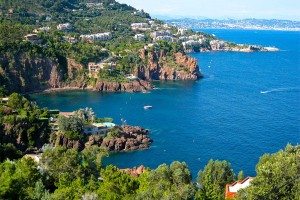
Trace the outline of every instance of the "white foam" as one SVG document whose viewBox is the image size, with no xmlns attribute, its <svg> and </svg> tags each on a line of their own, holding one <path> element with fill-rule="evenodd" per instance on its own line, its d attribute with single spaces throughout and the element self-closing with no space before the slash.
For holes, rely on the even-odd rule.
<svg viewBox="0 0 300 200">
<path fill-rule="evenodd" d="M 277 88 L 269 90 L 259 92 L 262 94 L 266 94 L 276 92 L 290 92 L 297 91 L 300 89 L 298 88 L 294 88 L 290 87 L 292 88 Z"/>
</svg>

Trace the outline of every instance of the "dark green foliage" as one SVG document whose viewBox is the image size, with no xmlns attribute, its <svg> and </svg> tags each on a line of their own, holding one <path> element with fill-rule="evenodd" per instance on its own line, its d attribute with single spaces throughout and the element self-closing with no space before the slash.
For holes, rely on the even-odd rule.
<svg viewBox="0 0 300 200">
<path fill-rule="evenodd" d="M 52 149 L 46 150 L 43 154 L 41 161 L 41 166 L 46 169 L 46 171 L 52 183 L 57 187 L 66 187 L 72 182 L 79 178 L 86 183 L 92 178 L 98 177 L 101 164 L 102 157 L 108 154 L 107 152 L 97 147 L 92 147 L 88 148 L 81 152 L 79 152 L 73 149 L 67 149 L 59 147 Z"/>
<path fill-rule="evenodd" d="M 261 199 L 268 200 L 280 199 L 283 200 L 295 200 L 299 199 L 300 195 L 300 146 L 295 146 L 287 145 L 285 149 L 273 154 L 266 154 L 260 158 L 259 162 L 256 167 L 257 175 L 251 183 L 251 186 L 245 190 L 240 192 L 238 199 L 261 200 Z"/>
<path fill-rule="evenodd" d="M 37 168 L 37 166 L 32 159 L 21 159 L 15 162 L 7 161 L 0 164 L 0 199 L 29 199 L 33 192 L 35 187 L 35 183 L 40 180 L 41 176 Z"/>
<path fill-rule="evenodd" d="M 47 118 L 49 117 L 47 110 L 41 109 L 36 106 L 36 105 L 17 93 L 14 93 L 9 96 L 9 100 L 6 104 L 0 105 L 0 136 L 1 156 L 0 154 L 1 160 L 7 158 L 14 159 L 20 157 L 20 151 L 24 151 L 31 148 L 41 148 L 44 143 L 48 142 L 49 135 L 50 133 L 50 129 Z"/>
<path fill-rule="evenodd" d="M 134 178 L 122 172 L 114 166 L 110 165 L 101 171 L 101 179 L 103 179 L 103 181 L 100 185 L 99 189 L 97 190 L 98 196 L 102 199 L 118 199 L 129 198 L 133 199 L 134 195 L 136 191 L 139 187 L 139 182 Z"/>
<path fill-rule="evenodd" d="M 195 191 L 195 188 L 191 182 L 191 175 L 189 170 L 187 166 L 184 162 L 182 163 L 175 161 L 169 166 L 165 164 L 161 165 L 155 170 L 146 172 L 139 177 L 140 186 L 138 192 L 137 190 L 137 195 L 136 199 L 193 199 Z"/>
<path fill-rule="evenodd" d="M 79 133 L 79 134 L 83 132 L 83 127 L 84 123 L 83 120 L 78 117 L 74 116 L 67 117 L 61 116 L 59 116 L 58 121 L 59 130 L 63 132 Z"/>
<path fill-rule="evenodd" d="M 196 199 L 213 200 L 221 200 L 225 198 L 225 185 L 228 183 L 232 183 L 234 180 L 234 173 L 230 165 L 231 164 L 226 161 L 210 160 L 206 166 L 205 166 L 204 170 L 199 172 L 198 177 L 198 182 L 201 188 L 197 193 L 196 198 Z"/>
</svg>

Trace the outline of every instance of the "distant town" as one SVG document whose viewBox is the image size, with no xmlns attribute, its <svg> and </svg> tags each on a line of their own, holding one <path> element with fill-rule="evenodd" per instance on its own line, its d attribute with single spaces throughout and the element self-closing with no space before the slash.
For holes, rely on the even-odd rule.
<svg viewBox="0 0 300 200">
<path fill-rule="evenodd" d="M 281 20 L 271 19 L 273 20 L 257 19 L 241 19 L 243 20 L 237 19 L 201 19 L 183 18 L 173 19 L 169 18 L 164 20 L 169 24 L 177 25 L 178 26 L 187 28 L 200 29 L 232 29 L 255 30 L 268 30 L 289 31 L 300 31 L 300 21 Z"/>
</svg>

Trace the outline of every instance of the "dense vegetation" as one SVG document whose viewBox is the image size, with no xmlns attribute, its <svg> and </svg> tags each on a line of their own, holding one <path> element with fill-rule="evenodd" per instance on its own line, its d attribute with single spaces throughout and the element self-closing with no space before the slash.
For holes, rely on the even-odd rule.
<svg viewBox="0 0 300 200">
<path fill-rule="evenodd" d="M 48 141 L 50 133 L 50 129 L 47 116 L 49 117 L 48 111 L 44 109 L 41 109 L 36 105 L 17 93 L 14 93 L 9 96 L 9 101 L 5 104 L 0 104 L 0 160 L 2 161 L 8 158 L 17 158 L 21 156 L 21 152 L 30 151 L 30 149 L 34 150 L 35 149 L 40 148 Z"/>
<path fill-rule="evenodd" d="M 176 161 L 169 165 L 164 164 L 153 170 L 148 169 L 138 177 L 132 176 L 111 165 L 105 167 L 101 165 L 101 160 L 107 153 L 97 147 L 92 147 L 81 152 L 76 151 L 72 149 L 54 148 L 50 148 L 45 151 L 39 163 L 36 163 L 29 158 L 23 158 L 18 160 L 12 161 L 7 160 L 0 164 L 0 198 L 5 199 L 200 199 L 224 199 L 224 189 L 226 183 L 231 183 L 235 178 L 233 171 L 227 161 L 215 161 L 211 160 L 199 174 L 198 181 L 193 184 L 190 172 L 186 164 Z M 237 199 L 281 199 L 296 200 L 299 196 L 299 172 L 300 168 L 299 159 L 300 147 L 288 145 L 286 149 L 271 155 L 264 155 L 257 165 L 257 175 L 254 179 L 252 185 L 245 190 L 241 191 Z"/>
</svg>

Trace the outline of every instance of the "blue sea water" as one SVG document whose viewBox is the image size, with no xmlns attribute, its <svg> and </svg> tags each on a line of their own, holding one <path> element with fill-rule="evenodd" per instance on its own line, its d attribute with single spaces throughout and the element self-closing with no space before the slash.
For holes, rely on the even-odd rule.
<svg viewBox="0 0 300 200">
<path fill-rule="evenodd" d="M 255 166 L 262 154 L 275 152 L 285 147 L 287 143 L 296 144 L 300 142 L 300 85 L 299 81 L 300 67 L 300 32 L 225 30 L 205 30 L 221 38 L 238 43 L 260 44 L 266 46 L 276 46 L 282 50 L 278 52 L 238 53 L 230 52 L 198 53 L 190 54 L 198 60 L 205 78 L 195 82 L 156 82 L 157 89 L 147 93 L 121 93 L 113 94 L 82 91 L 41 94 L 31 95 L 39 104 L 52 109 L 56 108 L 66 111 L 87 107 L 92 107 L 99 117 L 110 116 L 114 118 L 116 123 L 120 123 L 122 118 L 132 125 L 139 125 L 150 129 L 154 142 L 149 150 L 126 153 L 114 154 L 105 160 L 106 164 L 114 164 L 122 168 L 143 165 L 154 168 L 163 163 L 170 163 L 175 160 L 185 161 L 191 170 L 194 178 L 199 170 L 203 168 L 210 158 L 230 161 L 235 171 L 244 170 L 246 175 L 255 176 Z M 152 105 L 154 109 L 144 110 L 143 105 Z"/>
</svg>

